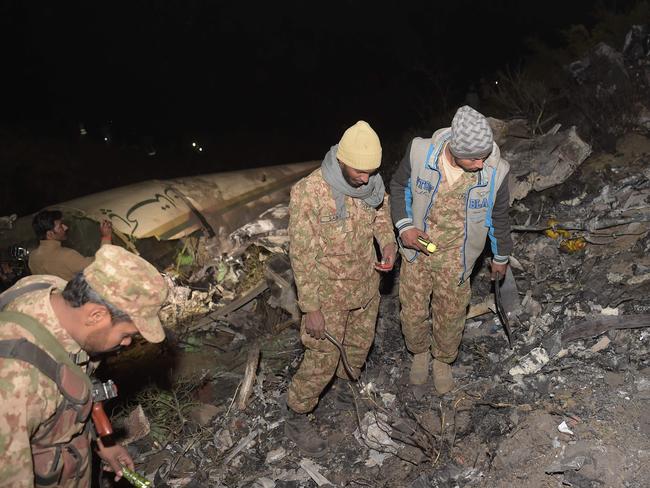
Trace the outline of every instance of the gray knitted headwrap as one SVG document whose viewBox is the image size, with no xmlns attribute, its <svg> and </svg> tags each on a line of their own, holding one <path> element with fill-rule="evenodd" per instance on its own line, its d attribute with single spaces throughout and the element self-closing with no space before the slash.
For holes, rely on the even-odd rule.
<svg viewBox="0 0 650 488">
<path fill-rule="evenodd" d="M 486 117 L 469 106 L 465 105 L 458 109 L 452 121 L 451 128 L 451 135 L 449 146 L 452 153 L 455 157 L 463 159 L 479 159 L 487 157 L 493 149 L 493 134 Z"/>
</svg>

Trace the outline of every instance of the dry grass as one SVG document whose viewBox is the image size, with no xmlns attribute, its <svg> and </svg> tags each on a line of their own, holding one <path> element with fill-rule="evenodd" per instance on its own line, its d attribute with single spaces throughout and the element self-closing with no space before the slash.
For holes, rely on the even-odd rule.
<svg viewBox="0 0 650 488">
<path fill-rule="evenodd" d="M 141 405 L 150 424 L 151 430 L 150 434 L 157 443 L 162 446 L 175 439 L 183 433 L 183 429 L 187 421 L 187 416 L 190 410 L 197 405 L 193 398 L 193 393 L 198 385 L 196 380 L 181 380 L 169 389 L 163 389 L 155 385 L 151 385 L 136 395 L 115 413 L 114 418 L 125 417 L 137 404 Z"/>
</svg>

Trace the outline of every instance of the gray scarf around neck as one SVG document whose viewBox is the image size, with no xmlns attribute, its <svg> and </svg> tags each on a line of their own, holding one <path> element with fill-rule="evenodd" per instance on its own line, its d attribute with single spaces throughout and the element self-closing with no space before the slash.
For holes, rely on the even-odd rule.
<svg viewBox="0 0 650 488">
<path fill-rule="evenodd" d="M 383 202 L 385 191 L 385 186 L 380 174 L 376 173 L 370 177 L 368 183 L 360 187 L 355 188 L 348 184 L 343 175 L 336 156 L 338 145 L 334 145 L 327 153 L 322 163 L 321 169 L 324 179 L 330 186 L 336 205 L 336 215 L 339 220 L 347 218 L 348 215 L 345 203 L 345 196 L 362 199 L 366 203 L 375 209 Z"/>
</svg>

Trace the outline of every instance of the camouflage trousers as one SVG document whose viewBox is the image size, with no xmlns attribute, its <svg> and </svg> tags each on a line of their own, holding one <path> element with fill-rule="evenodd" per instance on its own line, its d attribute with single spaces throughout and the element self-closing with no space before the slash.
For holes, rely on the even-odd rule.
<svg viewBox="0 0 650 488">
<path fill-rule="evenodd" d="M 292 379 L 288 392 L 287 403 L 292 410 L 298 413 L 306 413 L 311 411 L 316 407 L 321 393 L 335 375 L 345 379 L 349 378 L 340 359 L 340 354 L 336 346 L 326 339 L 320 340 L 312 337 L 306 333 L 304 316 L 301 327 L 301 340 L 306 348 L 303 359 L 298 370 Z M 374 339 L 376 321 L 379 303 L 378 292 L 365 307 L 348 311 L 323 311 L 326 330 L 338 340 L 343 346 L 350 366 L 356 376 L 358 376 Z"/>
<path fill-rule="evenodd" d="M 443 252 L 437 252 L 427 256 L 420 254 L 412 264 L 402 259 L 400 274 L 399 295 L 401 306 L 400 318 L 407 347 L 414 354 L 425 352 L 430 346 L 433 357 L 443 362 L 450 363 L 456 359 L 464 327 L 467 307 L 470 300 L 470 285 L 468 280 L 459 286 L 458 284 L 462 269 L 457 249 Z M 431 316 L 432 328 L 428 327 Z"/>
</svg>

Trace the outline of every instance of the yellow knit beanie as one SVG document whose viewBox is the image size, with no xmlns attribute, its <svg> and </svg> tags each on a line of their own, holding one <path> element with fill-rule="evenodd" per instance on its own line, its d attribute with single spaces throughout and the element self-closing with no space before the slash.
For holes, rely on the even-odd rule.
<svg viewBox="0 0 650 488">
<path fill-rule="evenodd" d="M 371 171 L 376 169 L 380 166 L 382 153 L 381 145 L 378 136 L 366 121 L 359 121 L 345 131 L 339 143 L 336 158 L 350 167 L 362 171 Z"/>
</svg>

